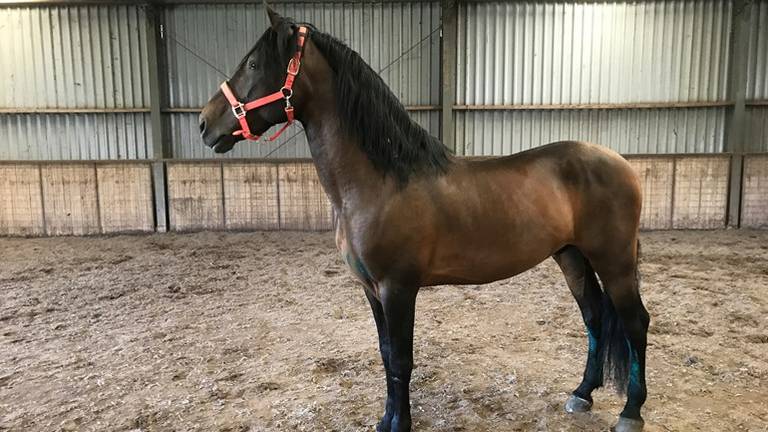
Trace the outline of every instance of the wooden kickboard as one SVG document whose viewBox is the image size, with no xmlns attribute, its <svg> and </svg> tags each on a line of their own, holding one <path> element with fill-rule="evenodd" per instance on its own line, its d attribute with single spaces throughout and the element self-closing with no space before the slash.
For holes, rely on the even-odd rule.
<svg viewBox="0 0 768 432">
<path fill-rule="evenodd" d="M 679 229 L 711 229 L 724 228 L 726 223 L 728 184 L 729 158 L 720 156 L 681 157 L 676 160 L 672 228 Z"/>
<path fill-rule="evenodd" d="M 745 157 L 743 179 L 743 196 L 741 216 L 741 226 L 748 228 L 768 228 L 768 155 L 750 155 Z"/>
<path fill-rule="evenodd" d="M 41 189 L 40 169 L 38 164 L 0 164 L 0 236 L 35 236 L 45 234 Z"/>
<path fill-rule="evenodd" d="M 89 163 L 41 164 L 43 194 L 46 234 L 51 235 L 83 235 L 96 234 L 101 233 L 97 192 L 96 169 L 95 164 Z"/>
<path fill-rule="evenodd" d="M 287 163 L 278 165 L 280 212 L 280 228 L 286 230 L 306 230 L 311 231 L 328 230 L 332 228 L 332 207 L 321 185 L 315 168 L 312 163 Z"/>
<path fill-rule="evenodd" d="M 278 170 L 277 165 L 268 163 L 237 163 L 224 163 L 223 168 L 224 193 L 226 228 L 236 230 L 250 229 L 265 230 L 279 230 L 278 187 Z"/>
<path fill-rule="evenodd" d="M 224 228 L 224 209 L 222 183 L 221 164 L 217 162 L 208 162 L 204 163 L 169 163 L 167 172 L 169 217 L 171 230 L 184 231 Z"/>
<path fill-rule="evenodd" d="M 143 163 L 116 163 L 114 164 L 97 164 L 97 172 L 101 223 L 102 233 L 134 232 L 154 232 L 154 223 L 152 185 L 151 173 L 149 164 Z"/>
</svg>

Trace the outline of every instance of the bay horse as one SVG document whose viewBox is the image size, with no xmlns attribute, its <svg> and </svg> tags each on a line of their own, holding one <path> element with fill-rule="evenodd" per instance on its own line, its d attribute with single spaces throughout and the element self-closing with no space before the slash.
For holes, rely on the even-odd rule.
<svg viewBox="0 0 768 432">
<path fill-rule="evenodd" d="M 416 297 L 420 287 L 448 284 L 482 284 L 514 276 L 552 256 L 562 270 L 581 311 L 588 336 L 588 352 L 583 379 L 564 404 L 567 412 L 582 412 L 592 409 L 592 391 L 610 380 L 628 398 L 613 430 L 624 432 L 638 432 L 644 427 L 640 409 L 646 399 L 645 364 L 649 316 L 639 294 L 638 258 L 639 250 L 638 230 L 642 196 L 638 178 L 625 158 L 601 146 L 580 142 L 557 142 L 511 156 L 480 160 L 459 159 L 451 155 L 445 146 L 415 123 L 385 83 L 352 49 L 312 26 L 284 18 L 267 6 L 270 26 L 239 65 L 233 75 L 212 97 L 200 114 L 201 140 L 216 152 L 227 152 L 241 139 L 255 139 L 275 124 L 297 120 L 303 125 L 319 179 L 335 211 L 335 242 L 352 272 L 361 280 L 377 326 L 380 352 L 386 374 L 387 396 L 384 413 L 375 430 L 382 432 L 401 432 L 411 430 L 409 386 L 413 364 L 413 334 Z"/>
</svg>

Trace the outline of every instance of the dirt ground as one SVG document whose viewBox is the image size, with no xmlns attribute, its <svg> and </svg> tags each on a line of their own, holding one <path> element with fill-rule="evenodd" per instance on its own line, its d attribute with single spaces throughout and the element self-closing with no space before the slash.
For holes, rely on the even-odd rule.
<svg viewBox="0 0 768 432">
<path fill-rule="evenodd" d="M 329 233 L 201 233 L 79 238 L 0 239 L 0 431 L 371 431 L 383 408 L 384 384 L 373 322 L 361 288 L 342 264 Z M 417 431 L 607 431 L 624 402 L 607 390 L 597 391 L 593 413 L 566 415 L 561 407 L 567 395 L 580 381 L 587 343 L 579 312 L 555 264 L 550 260 L 515 278 L 483 286 L 448 286 L 422 290 L 418 303 L 412 404 Z M 647 232 L 643 236 L 643 294 L 652 317 L 648 365 L 649 398 L 644 410 L 648 431 L 768 431 L 768 231 Z"/>
</svg>

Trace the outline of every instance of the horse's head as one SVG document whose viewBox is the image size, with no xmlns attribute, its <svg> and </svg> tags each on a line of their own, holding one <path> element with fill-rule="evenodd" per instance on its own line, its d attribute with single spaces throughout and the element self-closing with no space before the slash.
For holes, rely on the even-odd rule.
<svg viewBox="0 0 768 432">
<path fill-rule="evenodd" d="M 298 91 L 294 97 L 291 91 L 282 90 L 289 99 L 278 94 L 285 83 L 290 62 L 297 51 L 299 26 L 289 19 L 282 17 L 268 6 L 266 6 L 271 25 L 241 62 L 229 81 L 213 95 L 201 112 L 199 119 L 201 137 L 204 143 L 218 153 L 223 153 L 231 150 L 235 143 L 250 136 L 258 136 L 264 133 L 273 125 L 287 121 L 289 113 L 286 109 L 286 101 L 290 99 L 290 106 L 300 109 L 302 97 Z M 269 95 L 274 95 L 275 99 L 259 107 L 247 110 L 233 106 L 238 100 L 244 104 Z M 248 123 L 246 133 L 237 132 L 243 129 L 243 121 Z M 293 91 L 299 87 L 298 75 Z M 225 95 L 227 85 L 231 95 Z M 244 116 L 242 121 L 238 116 Z"/>
</svg>

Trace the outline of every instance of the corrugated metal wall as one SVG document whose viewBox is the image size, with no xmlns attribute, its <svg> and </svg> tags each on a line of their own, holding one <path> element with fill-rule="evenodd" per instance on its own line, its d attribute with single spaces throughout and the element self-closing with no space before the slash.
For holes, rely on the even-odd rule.
<svg viewBox="0 0 768 432">
<path fill-rule="evenodd" d="M 0 160 L 104 160 L 127 159 L 147 159 L 149 155 L 147 149 L 151 147 L 151 125 L 148 114 L 140 113 L 104 113 L 102 114 L 32 114 L 0 115 Z"/>
<path fill-rule="evenodd" d="M 620 109 L 476 110 L 466 105 L 543 105 L 657 103 L 721 103 L 726 100 L 732 2 L 728 0 L 687 0 L 631 2 L 543 1 L 533 2 L 502 1 L 461 3 L 459 11 L 457 85 L 455 123 L 458 154 L 475 155 L 507 154 L 560 139 L 594 140 L 624 153 L 695 153 L 723 151 L 726 107 Z M 151 139 L 146 17 L 142 6 L 106 4 L 86 6 L 2 6 L 0 14 L 0 80 L 0 159 L 133 159 L 150 157 Z M 267 22 L 262 4 L 164 4 L 165 59 L 169 68 L 166 122 L 174 158 L 207 158 L 215 155 L 198 140 L 196 112 L 266 28 Z M 378 71 L 406 105 L 440 106 L 440 2 L 401 2 L 286 2 L 273 4 L 281 13 L 313 24 L 345 41 Z M 752 3 L 747 91 L 747 100 L 768 100 L 768 0 Z M 309 157 L 303 132 L 297 124 L 275 143 L 242 143 L 226 157 Z M 747 151 L 768 151 L 768 107 L 764 103 L 747 105 Z M 411 111 L 412 117 L 435 135 L 439 135 L 440 111 Z"/>
<path fill-rule="evenodd" d="M 726 92 L 731 6 L 729 1 L 677 0 L 627 3 L 569 2 L 497 2 L 461 4 L 459 11 L 457 105 L 530 105 L 615 104 L 641 102 L 725 102 Z M 723 151 L 723 127 L 725 110 L 720 107 L 607 111 L 574 112 L 569 110 L 512 112 L 477 111 L 458 114 L 456 126 L 457 147 L 469 155 L 496 154 L 533 147 L 558 139 L 589 139 L 626 153 L 662 152 L 666 153 Z M 512 140 L 504 143 L 485 143 L 496 139 Z M 515 134 L 503 134 L 506 129 L 513 129 Z"/>
<path fill-rule="evenodd" d="M 130 159 L 147 157 L 150 128 L 148 110 L 149 93 L 147 81 L 146 24 L 144 13 L 139 6 L 123 5 L 99 6 L 3 7 L 0 14 L 0 82 L 0 109 L 47 110 L 48 114 L 1 114 L 0 119 L 0 159 Z M 85 110 L 94 111 L 88 114 L 50 113 L 57 110 Z M 135 112 L 119 113 L 99 112 L 111 110 L 126 110 Z"/>
<path fill-rule="evenodd" d="M 600 110 L 520 110 L 460 111 L 456 113 L 456 127 L 457 153 L 468 155 L 506 155 L 536 147 L 559 140 L 582 140 L 606 145 L 623 154 L 720 153 L 725 124 L 724 108 L 707 108 L 703 109 L 650 109 L 634 110 L 622 109 Z"/>
<path fill-rule="evenodd" d="M 373 69 L 378 71 L 405 105 L 440 105 L 440 2 L 334 3 L 293 3 L 271 4 L 283 15 L 314 24 L 320 30 L 335 36 L 360 53 Z M 206 5 L 176 5 L 168 8 L 165 17 L 171 108 L 198 108 L 203 106 L 218 87 L 267 28 L 268 23 L 262 3 L 250 4 Z M 276 143 L 241 143 L 224 157 L 258 157 L 270 154 L 279 157 L 309 157 L 306 141 L 299 125 L 290 127 Z M 197 113 L 171 113 L 173 156 L 185 158 L 211 157 L 213 153 L 201 144 L 198 132 Z M 439 112 L 412 112 L 415 119 L 435 135 L 439 134 Z M 278 152 L 271 152 L 282 145 Z"/>
<path fill-rule="evenodd" d="M 746 101 L 768 100 L 768 0 L 753 3 L 752 8 L 750 27 L 750 39 L 748 55 L 747 84 Z M 748 123 L 746 143 L 748 151 L 757 152 L 768 152 L 768 106 L 747 106 Z"/>
</svg>

